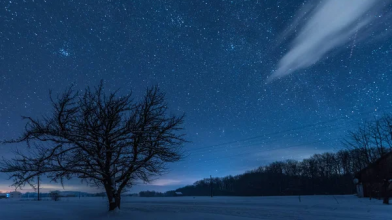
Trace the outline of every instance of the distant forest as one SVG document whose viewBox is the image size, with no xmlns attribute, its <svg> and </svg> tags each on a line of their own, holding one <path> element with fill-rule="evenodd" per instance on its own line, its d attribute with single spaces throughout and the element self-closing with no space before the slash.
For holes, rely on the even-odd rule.
<svg viewBox="0 0 392 220">
<path fill-rule="evenodd" d="M 355 193 L 355 187 L 353 181 L 355 174 L 375 161 L 382 156 L 391 151 L 392 147 L 392 117 L 388 115 L 379 119 L 362 124 L 356 131 L 350 132 L 346 138 L 342 142 L 345 148 L 335 153 L 330 153 L 316 154 L 309 158 L 302 161 L 290 160 L 275 162 L 247 172 L 241 175 L 199 180 L 192 185 L 185 186 L 174 191 L 169 191 L 165 193 L 150 191 L 140 192 L 139 196 L 175 196 L 175 192 L 180 192 L 185 196 L 210 196 L 212 186 L 213 196 L 262 196 L 285 195 L 296 195 L 351 194 Z"/>
</svg>

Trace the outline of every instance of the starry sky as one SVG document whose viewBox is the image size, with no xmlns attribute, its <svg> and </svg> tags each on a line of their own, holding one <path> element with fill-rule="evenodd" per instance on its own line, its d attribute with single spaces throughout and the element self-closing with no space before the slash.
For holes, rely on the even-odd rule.
<svg viewBox="0 0 392 220">
<path fill-rule="evenodd" d="M 123 93 L 132 90 L 136 98 L 142 95 L 147 86 L 157 85 L 165 92 L 170 111 L 175 114 L 186 113 L 185 129 L 189 142 L 185 146 L 187 156 L 180 162 L 169 165 L 170 171 L 148 185 L 138 185 L 132 191 L 148 189 L 162 191 L 173 189 L 210 176 L 218 177 L 238 174 L 276 160 L 303 159 L 313 154 L 342 149 L 341 139 L 362 122 L 392 111 L 392 4 L 390 0 L 367 0 L 360 3 L 349 0 L 294 1 L 286 0 L 202 0 L 194 1 L 172 0 L 69 0 L 65 1 L 23 0 L 4 1 L 0 5 L 0 139 L 14 138 L 23 131 L 25 122 L 21 120 L 21 115 L 37 117 L 50 112 L 49 89 L 58 94 L 73 83 L 78 89 L 97 85 L 102 78 L 108 91 L 120 88 Z M 24 143 L 17 146 L 0 145 L 0 155 L 10 159 L 14 147 L 25 148 Z M 94 190 L 73 180 L 66 184 L 65 190 Z M 0 174 L 0 191 L 8 190 L 11 183 L 5 174 Z M 44 181 L 44 191 L 61 187 Z"/>
</svg>

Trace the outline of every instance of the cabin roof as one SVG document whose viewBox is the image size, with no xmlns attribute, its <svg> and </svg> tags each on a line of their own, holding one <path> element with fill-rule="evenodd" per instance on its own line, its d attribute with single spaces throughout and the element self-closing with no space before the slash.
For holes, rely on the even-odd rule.
<svg viewBox="0 0 392 220">
<path fill-rule="evenodd" d="M 355 178 L 357 178 L 364 172 L 369 169 L 371 169 L 383 160 L 389 157 L 390 156 L 392 156 L 392 149 L 391 151 L 385 154 L 378 159 L 374 162 L 372 163 L 368 166 L 364 168 L 355 174 Z"/>
</svg>

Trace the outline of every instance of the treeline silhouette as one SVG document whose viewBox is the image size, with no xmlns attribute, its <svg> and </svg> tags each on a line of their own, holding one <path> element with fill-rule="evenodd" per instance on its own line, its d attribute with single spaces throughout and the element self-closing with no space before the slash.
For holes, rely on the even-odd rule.
<svg viewBox="0 0 392 220">
<path fill-rule="evenodd" d="M 226 195 L 229 196 L 262 196 L 285 195 L 301 195 L 324 194 L 350 194 L 354 193 L 353 175 L 356 169 L 353 165 L 356 152 L 355 150 L 349 151 L 342 150 L 337 153 L 332 153 L 316 154 L 310 158 L 300 162 L 295 160 L 289 160 L 281 162 L 274 162 L 266 166 L 262 166 L 258 168 L 236 176 L 228 176 L 221 178 L 203 179 L 192 184 L 175 190 L 189 196 L 209 196 L 211 192 L 211 182 L 212 180 L 213 195 L 220 196 Z"/>
<path fill-rule="evenodd" d="M 161 197 L 165 196 L 165 194 L 161 192 L 151 191 L 141 191 L 140 193 L 139 191 L 139 196 L 142 197 Z"/>
<path fill-rule="evenodd" d="M 198 181 L 191 185 L 186 186 L 173 191 L 157 194 L 160 196 L 173 196 L 174 192 L 180 192 L 185 196 L 211 196 L 211 186 L 214 196 L 262 196 L 285 195 L 342 194 L 351 194 L 355 193 L 355 186 L 353 182 L 355 174 L 375 161 L 382 156 L 391 151 L 392 147 L 392 117 L 387 115 L 370 122 L 364 123 L 355 131 L 348 133 L 347 137 L 342 141 L 345 148 L 335 153 L 330 153 L 316 154 L 307 159 L 301 161 L 291 160 L 274 162 L 266 166 L 263 166 L 240 175 L 217 178 L 207 178 Z M 144 196 L 143 192 L 140 196 Z"/>
<path fill-rule="evenodd" d="M 290 160 L 275 162 L 244 173 L 244 174 L 233 176 L 228 176 L 221 178 L 207 178 L 198 181 L 191 185 L 186 186 L 173 191 L 169 191 L 164 193 L 152 191 L 143 191 L 138 194 L 142 197 L 154 197 L 175 196 L 174 192 L 180 192 L 185 196 L 210 196 L 211 192 L 211 182 L 212 180 L 213 196 L 262 196 L 285 195 L 302 195 L 325 194 L 352 194 L 356 191 L 353 182 L 354 174 L 365 165 L 357 158 L 362 156 L 359 149 L 353 149 L 351 150 L 342 150 L 336 153 L 330 153 L 316 154 L 309 158 L 302 161 Z"/>
<path fill-rule="evenodd" d="M 143 191 L 139 192 L 139 196 L 142 197 L 170 197 L 179 196 L 175 193 L 177 192 L 173 190 L 169 191 L 168 191 L 164 193 L 155 191 Z"/>
</svg>

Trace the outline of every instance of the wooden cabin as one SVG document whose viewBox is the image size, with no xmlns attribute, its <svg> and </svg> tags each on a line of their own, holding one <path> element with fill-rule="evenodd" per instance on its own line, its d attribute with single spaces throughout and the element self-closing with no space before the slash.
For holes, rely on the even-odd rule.
<svg viewBox="0 0 392 220">
<path fill-rule="evenodd" d="M 385 190 L 383 186 L 388 182 L 389 184 L 389 192 L 391 195 L 392 182 L 391 184 L 392 176 L 392 151 L 379 158 L 376 162 L 375 162 L 362 170 L 355 175 L 355 179 L 354 183 L 356 184 L 357 194 L 360 197 L 372 197 L 381 198 Z"/>
</svg>

